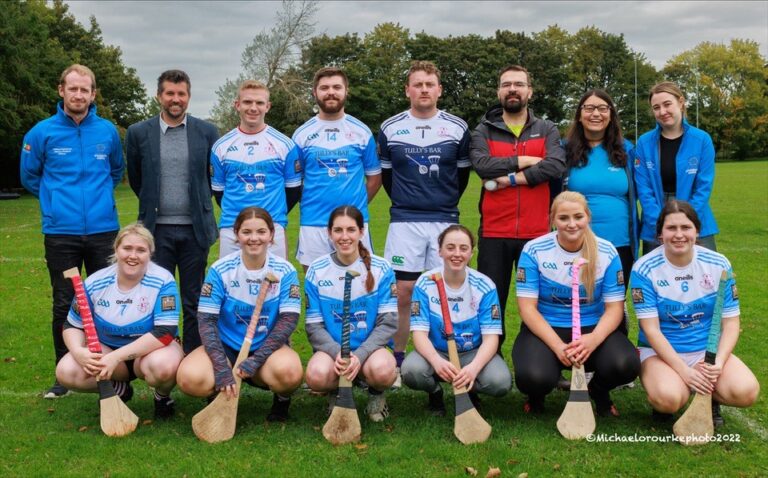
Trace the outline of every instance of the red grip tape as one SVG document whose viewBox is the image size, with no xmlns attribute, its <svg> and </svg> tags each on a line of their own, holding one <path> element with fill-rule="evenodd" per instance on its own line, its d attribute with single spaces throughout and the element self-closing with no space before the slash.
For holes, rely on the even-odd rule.
<svg viewBox="0 0 768 478">
<path fill-rule="evenodd" d="M 86 342 L 89 350 L 94 353 L 101 353 L 102 349 L 98 337 L 93 320 L 92 314 L 81 278 L 78 276 L 71 277 L 75 293 L 76 299 L 83 324 L 86 337 Z"/>
</svg>

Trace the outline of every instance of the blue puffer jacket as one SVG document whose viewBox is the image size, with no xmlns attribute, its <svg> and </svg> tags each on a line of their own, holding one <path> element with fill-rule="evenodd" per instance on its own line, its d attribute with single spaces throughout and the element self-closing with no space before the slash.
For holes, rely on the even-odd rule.
<svg viewBox="0 0 768 478">
<path fill-rule="evenodd" d="M 55 115 L 36 124 L 25 136 L 21 156 L 21 181 L 24 187 L 39 199 L 42 218 L 42 233 L 47 234 L 86 235 L 119 230 L 119 224 L 113 192 L 114 187 L 120 182 L 124 169 L 122 148 L 117 130 L 113 124 L 97 115 L 95 105 L 91 105 L 88 114 L 78 126 L 64 111 L 60 101 Z"/>
<path fill-rule="evenodd" d="M 709 199 L 714 185 L 715 169 L 715 152 L 712 140 L 708 133 L 691 125 L 683 119 L 683 137 L 676 158 L 676 198 L 690 203 L 699 217 L 701 224 L 699 235 L 703 237 L 713 235 L 719 232 L 715 219 L 709 204 Z M 656 221 L 664 205 L 664 194 L 660 171 L 659 144 L 661 132 L 661 127 L 657 124 L 656 128 L 639 137 L 635 150 L 635 180 L 638 198 L 642 207 L 641 220 L 641 240 L 655 241 Z"/>
</svg>

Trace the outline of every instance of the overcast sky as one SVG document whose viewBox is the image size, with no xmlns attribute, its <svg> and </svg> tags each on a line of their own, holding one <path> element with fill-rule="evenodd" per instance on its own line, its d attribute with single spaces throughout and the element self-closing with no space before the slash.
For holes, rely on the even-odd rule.
<svg viewBox="0 0 768 478">
<path fill-rule="evenodd" d="M 334 36 L 354 31 L 363 36 L 379 23 L 395 22 L 415 33 L 423 31 L 436 36 L 475 34 L 490 36 L 499 29 L 531 34 L 556 24 L 573 34 L 584 26 L 595 26 L 606 33 L 623 34 L 629 47 L 644 54 L 656 68 L 661 68 L 671 57 L 704 41 L 728 43 L 733 37 L 758 41 L 763 58 L 768 58 L 768 1 L 742 2 L 693 1 L 655 2 L 583 2 L 571 1 L 515 2 L 502 1 L 484 2 L 439 1 L 357 2 L 321 1 L 317 18 L 316 33 Z M 124 64 L 135 68 L 150 94 L 154 94 L 158 73 L 171 68 L 183 69 L 190 75 L 193 87 L 189 111 L 196 116 L 207 117 L 216 99 L 215 90 L 229 78 L 234 79 L 239 74 L 242 51 L 257 33 L 272 26 L 280 2 L 170 1 L 68 1 L 70 10 L 81 23 L 88 25 L 88 17 L 94 14 L 103 32 L 104 42 L 122 48 Z"/>
</svg>

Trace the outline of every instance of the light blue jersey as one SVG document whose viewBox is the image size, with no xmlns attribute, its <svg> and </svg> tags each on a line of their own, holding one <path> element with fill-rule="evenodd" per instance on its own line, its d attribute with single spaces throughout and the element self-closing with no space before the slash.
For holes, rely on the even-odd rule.
<svg viewBox="0 0 768 478">
<path fill-rule="evenodd" d="M 352 116 L 346 115 L 342 119 L 334 121 L 324 121 L 315 116 L 297 129 L 293 136 L 293 141 L 299 146 L 301 169 L 303 173 L 303 188 L 300 209 L 300 225 L 305 226 L 325 227 L 331 212 L 338 206 L 353 205 L 362 212 L 365 222 L 369 222 L 368 207 L 368 199 L 365 177 L 380 174 L 381 170 L 374 139 L 368 127 Z"/>
<path fill-rule="evenodd" d="M 300 313 L 300 288 L 295 268 L 288 261 L 268 253 L 265 265 L 261 270 L 249 270 L 242 264 L 241 251 L 237 251 L 218 260 L 210 267 L 201 291 L 198 312 L 220 315 L 217 324 L 222 343 L 234 350 L 240 350 L 265 275 L 270 272 L 279 279 L 279 283 L 271 285 L 263 304 L 250 350 L 251 353 L 258 349 L 269 334 L 277 320 L 280 313 Z"/>
<path fill-rule="evenodd" d="M 237 216 L 243 208 L 250 206 L 258 206 L 268 211 L 275 222 L 286 228 L 287 224 L 287 209 L 285 188 L 301 186 L 301 168 L 298 149 L 292 140 L 268 125 L 264 130 L 256 134 L 247 134 L 236 128 L 227 133 L 214 144 L 211 155 L 213 174 L 211 182 L 213 191 L 223 192 L 221 217 L 219 228 L 231 228 Z"/>
<path fill-rule="evenodd" d="M 488 277 L 468 267 L 465 281 L 459 289 L 452 289 L 445 283 L 446 293 L 458 352 L 464 352 L 476 349 L 482 344 L 482 335 L 502 335 L 499 300 L 495 286 Z M 436 272 L 444 273 L 442 266 L 426 272 L 420 276 L 414 287 L 411 305 L 411 331 L 423 331 L 429 333 L 429 339 L 437 351 L 448 352 L 439 294 L 436 283 L 429 277 Z"/>
<path fill-rule="evenodd" d="M 176 283 L 173 276 L 168 271 L 154 263 L 150 262 L 146 273 L 138 285 L 125 292 L 119 289 L 117 283 L 118 265 L 114 264 L 98 271 L 86 279 L 84 284 L 96 329 L 100 342 L 114 349 L 128 345 L 140 337 L 150 332 L 157 326 L 168 326 L 177 327 L 179 319 L 179 309 L 180 303 Z M 76 328 L 83 329 L 82 319 L 75 299 L 68 315 L 68 322 Z"/>
<path fill-rule="evenodd" d="M 631 294 L 638 320 L 658 318 L 662 333 L 676 351 L 682 353 L 706 350 L 708 336 L 716 299 L 718 286 L 722 270 L 732 271 L 730 263 L 723 255 L 699 246 L 694 246 L 694 259 L 687 267 L 679 268 L 666 261 L 663 247 L 657 248 L 637 261 L 633 267 L 631 278 Z M 727 283 L 722 314 L 723 318 L 735 317 L 740 315 L 738 296 L 735 281 L 731 276 Z M 637 345 L 650 347 L 646 337 L 641 328 Z"/>
<path fill-rule="evenodd" d="M 373 291 L 367 292 L 365 285 L 368 272 L 360 258 L 350 266 L 342 267 L 335 262 L 329 254 L 316 259 L 308 269 L 305 282 L 305 289 L 307 304 L 305 320 L 307 324 L 316 323 L 323 323 L 328 332 L 337 343 L 341 344 L 343 313 L 344 279 L 346 270 L 355 270 L 361 274 L 351 281 L 350 324 L 350 346 L 352 353 L 366 340 L 376 324 L 377 315 L 385 313 L 397 313 L 397 290 L 393 271 L 385 260 L 375 255 L 371 255 L 371 270 L 375 285 Z"/>
<path fill-rule="evenodd" d="M 568 252 L 561 248 L 557 241 L 556 232 L 552 232 L 526 243 L 519 262 L 516 280 L 517 297 L 538 299 L 537 309 L 552 327 L 572 327 L 572 314 L 571 299 L 572 295 L 571 272 L 573 261 L 580 256 L 580 252 Z M 588 301 L 585 288 L 581 283 L 579 287 L 581 326 L 586 327 L 596 325 L 604 313 L 605 303 L 623 301 L 625 294 L 624 279 L 619 256 L 614 246 L 607 241 L 598 237 L 598 256 L 593 299 Z"/>
</svg>

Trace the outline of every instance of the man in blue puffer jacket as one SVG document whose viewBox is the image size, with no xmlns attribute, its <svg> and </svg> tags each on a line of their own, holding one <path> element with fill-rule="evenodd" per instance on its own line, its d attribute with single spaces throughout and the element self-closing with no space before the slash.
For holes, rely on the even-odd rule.
<svg viewBox="0 0 768 478">
<path fill-rule="evenodd" d="M 97 116 L 95 104 L 96 86 L 94 73 L 85 66 L 74 64 L 63 71 L 57 88 L 62 100 L 58 105 L 56 114 L 36 124 L 25 136 L 21 156 L 21 182 L 26 189 L 39 199 L 44 237 L 45 255 L 53 292 L 52 328 L 56 363 L 68 352 L 62 337 L 62 329 L 74 295 L 73 287 L 62 275 L 63 270 L 84 265 L 88 275 L 108 265 L 113 243 L 119 226 L 113 191 L 122 178 L 124 168 L 121 143 L 117 130 L 112 123 Z M 69 393 L 66 388 L 56 382 L 45 394 L 44 398 L 58 398 Z"/>
</svg>

